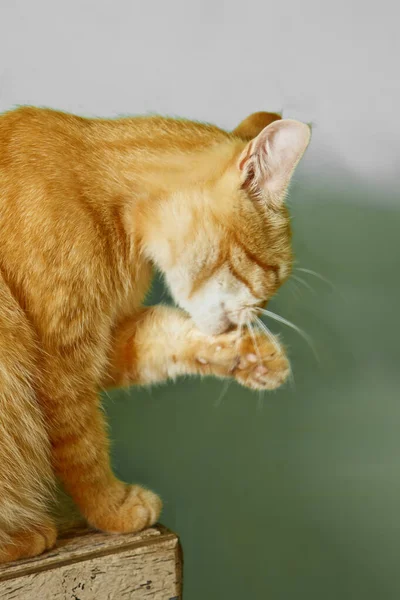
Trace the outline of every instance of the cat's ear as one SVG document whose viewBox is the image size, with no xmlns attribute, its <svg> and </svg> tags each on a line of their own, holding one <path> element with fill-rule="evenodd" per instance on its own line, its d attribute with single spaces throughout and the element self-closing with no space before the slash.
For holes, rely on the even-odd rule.
<svg viewBox="0 0 400 600">
<path fill-rule="evenodd" d="M 263 129 L 273 122 L 281 119 L 281 115 L 276 113 L 262 112 L 257 112 L 250 115 L 239 124 L 232 132 L 236 136 L 246 141 L 249 141 L 256 137 Z"/>
<path fill-rule="evenodd" d="M 283 202 L 285 193 L 295 168 L 303 155 L 310 141 L 311 131 L 309 126 L 298 121 L 287 119 L 276 121 L 264 128 L 258 136 L 247 144 L 237 163 L 243 188 L 278 205 Z"/>
</svg>

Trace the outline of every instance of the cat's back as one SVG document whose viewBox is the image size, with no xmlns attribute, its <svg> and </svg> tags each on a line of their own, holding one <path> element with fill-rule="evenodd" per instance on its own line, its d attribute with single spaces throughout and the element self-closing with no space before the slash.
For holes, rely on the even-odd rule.
<svg viewBox="0 0 400 600">
<path fill-rule="evenodd" d="M 0 115 L 0 212 L 8 211 L 8 219 L 20 212 L 32 212 L 44 218 L 51 205 L 58 205 L 64 196 L 71 198 L 70 189 L 74 179 L 75 166 L 84 154 L 84 147 L 82 131 L 85 127 L 84 119 L 52 110 L 23 107 Z"/>
<path fill-rule="evenodd" d="M 102 225 L 85 194 L 83 172 L 85 168 L 85 135 L 83 131 L 87 126 L 85 119 L 46 109 L 22 108 L 0 115 L 0 269 L 6 274 L 9 286 L 19 290 L 18 296 L 28 298 L 31 305 L 36 307 L 41 314 L 46 306 L 47 312 L 56 314 L 52 299 L 56 290 L 69 301 L 73 284 L 79 289 L 90 288 L 95 281 L 108 286 L 104 275 L 111 259 L 107 253 L 106 233 L 102 229 Z"/>
<path fill-rule="evenodd" d="M 67 234 L 69 225 L 75 225 L 83 209 L 82 198 L 78 198 L 79 185 L 76 166 L 82 163 L 85 152 L 82 131 L 85 127 L 84 119 L 52 110 L 25 107 L 0 115 L 0 244 L 12 244 L 17 247 L 15 237 L 18 236 L 20 244 L 31 243 L 33 249 L 38 241 L 47 233 L 49 242 L 59 234 L 62 227 Z"/>
<path fill-rule="evenodd" d="M 24 107 L 4 113 L 0 117 L 0 169 L 3 175 L 17 172 L 21 175 L 27 174 L 39 177 L 46 174 L 46 168 L 64 165 L 74 156 L 78 157 L 79 153 L 84 151 L 84 130 L 87 126 L 85 119 L 72 115 L 53 110 L 30 107 Z"/>
</svg>

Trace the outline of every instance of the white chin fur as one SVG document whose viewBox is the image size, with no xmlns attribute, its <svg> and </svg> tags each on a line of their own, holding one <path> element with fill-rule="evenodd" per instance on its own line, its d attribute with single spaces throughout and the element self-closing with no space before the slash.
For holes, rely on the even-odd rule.
<svg viewBox="0 0 400 600">
<path fill-rule="evenodd" d="M 225 332 L 232 327 L 234 320 L 238 325 L 239 313 L 241 308 L 251 303 L 253 299 L 246 286 L 237 280 L 228 272 L 221 272 L 207 281 L 194 295 L 190 297 L 191 281 L 182 277 L 182 273 L 168 274 L 167 281 L 176 302 L 189 314 L 199 330 L 205 335 L 217 335 Z M 227 315 L 231 315 L 238 318 L 231 318 Z"/>
<path fill-rule="evenodd" d="M 203 333 L 207 335 L 217 335 L 226 332 L 232 325 L 229 319 L 225 317 L 217 321 L 198 320 L 192 316 L 192 318 L 196 325 L 199 330 Z"/>
</svg>

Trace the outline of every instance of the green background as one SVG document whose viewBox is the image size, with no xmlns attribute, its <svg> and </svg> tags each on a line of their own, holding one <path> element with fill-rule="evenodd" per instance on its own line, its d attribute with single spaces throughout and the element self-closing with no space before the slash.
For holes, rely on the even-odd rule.
<svg viewBox="0 0 400 600">
<path fill-rule="evenodd" d="M 314 289 L 288 281 L 272 303 L 274 309 L 309 332 L 318 348 L 319 364 L 298 334 L 271 322 L 271 329 L 281 332 L 290 349 L 295 382 L 275 392 L 260 396 L 233 384 L 219 403 L 222 381 L 189 379 L 150 390 L 117 391 L 106 404 L 110 418 L 116 471 L 126 480 L 143 482 L 159 493 L 166 503 L 161 521 L 180 535 L 185 558 L 184 593 L 185 600 L 242 600 L 246 598 L 288 600 L 298 597 L 318 600 L 400 598 L 400 404 L 398 364 L 399 355 L 399 258 L 400 214 L 396 200 L 372 189 L 363 189 L 354 182 L 328 182 L 310 186 L 308 181 L 298 179 L 291 194 L 295 249 L 298 265 L 318 271 L 333 282 L 335 289 L 303 273 L 299 273 Z M 152 302 L 162 295 L 161 285 L 155 284 Z"/>
</svg>

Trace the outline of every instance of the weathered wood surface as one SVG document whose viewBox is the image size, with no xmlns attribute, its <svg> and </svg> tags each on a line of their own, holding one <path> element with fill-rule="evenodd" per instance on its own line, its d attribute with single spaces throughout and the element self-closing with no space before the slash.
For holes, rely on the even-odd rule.
<svg viewBox="0 0 400 600">
<path fill-rule="evenodd" d="M 89 530 L 77 530 L 69 532 L 60 539 L 55 549 L 42 556 L 5 565 L 0 565 L 0 600 L 181 600 L 181 553 L 177 536 L 162 526 L 157 526 L 140 533 L 112 536 Z"/>
</svg>

